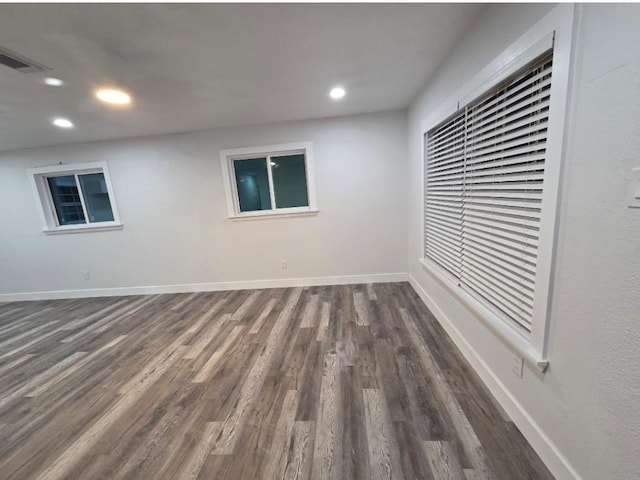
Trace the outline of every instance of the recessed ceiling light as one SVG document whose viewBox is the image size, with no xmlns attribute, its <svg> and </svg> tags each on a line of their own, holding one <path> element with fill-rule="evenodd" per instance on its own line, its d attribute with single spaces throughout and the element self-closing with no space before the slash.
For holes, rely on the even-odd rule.
<svg viewBox="0 0 640 480">
<path fill-rule="evenodd" d="M 43 81 L 46 85 L 53 86 L 61 86 L 65 83 L 60 79 L 52 77 L 46 77 Z"/>
<path fill-rule="evenodd" d="M 345 96 L 346 92 L 344 88 L 340 87 L 334 87 L 330 92 L 329 94 L 331 98 L 336 99 L 336 100 L 341 99 Z"/>
<path fill-rule="evenodd" d="M 73 124 L 70 120 L 63 118 L 56 118 L 52 120 L 52 124 L 58 127 L 63 128 L 73 128 Z"/>
<path fill-rule="evenodd" d="M 95 93 L 96 98 L 106 103 L 114 105 L 126 105 L 131 102 L 131 98 L 129 94 L 122 90 L 110 88 L 100 88 Z"/>
</svg>

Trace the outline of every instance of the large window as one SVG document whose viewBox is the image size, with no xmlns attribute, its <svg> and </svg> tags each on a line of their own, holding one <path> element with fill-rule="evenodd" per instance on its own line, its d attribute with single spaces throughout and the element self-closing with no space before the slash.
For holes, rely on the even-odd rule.
<svg viewBox="0 0 640 480">
<path fill-rule="evenodd" d="M 316 212 L 313 184 L 312 151 L 310 143 L 303 143 L 224 150 L 220 152 L 228 206 L 229 218 L 237 218 L 276 215 L 292 215 Z"/>
<path fill-rule="evenodd" d="M 43 225 L 43 230 L 47 233 L 57 233 L 116 228 L 121 228 L 118 216 L 106 166 L 103 162 L 86 164 L 59 165 L 48 167 L 33 168 L 29 170 L 38 203 L 41 208 L 40 212 Z"/>
<path fill-rule="evenodd" d="M 425 268 L 455 293 L 496 333 L 531 363 L 544 370 L 548 364 L 546 356 L 550 290 L 553 260 L 570 59 L 573 9 L 563 7 L 557 9 L 476 76 L 440 109 L 436 110 L 423 122 L 424 146 L 424 246 L 422 262 Z"/>
<path fill-rule="evenodd" d="M 551 82 L 552 55 L 549 51 L 509 79 L 444 122 L 427 132 L 425 162 L 425 256 L 438 264 L 463 285 L 527 333 L 531 331 L 542 198 L 544 185 L 545 158 Z"/>
</svg>

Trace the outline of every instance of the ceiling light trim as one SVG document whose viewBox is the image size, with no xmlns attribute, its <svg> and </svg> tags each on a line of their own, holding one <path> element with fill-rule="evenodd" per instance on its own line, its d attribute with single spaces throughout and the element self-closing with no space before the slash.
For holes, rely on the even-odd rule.
<svg viewBox="0 0 640 480">
<path fill-rule="evenodd" d="M 95 97 L 102 102 L 110 105 L 117 106 L 124 106 L 128 105 L 132 103 L 131 95 L 127 92 L 119 88 L 111 87 L 100 87 L 95 92 Z"/>
<path fill-rule="evenodd" d="M 339 86 L 335 86 L 330 90 L 329 95 L 333 100 L 339 100 L 343 99 L 346 95 L 346 91 L 343 87 Z"/>
<path fill-rule="evenodd" d="M 51 123 L 55 126 L 59 128 L 68 129 L 74 128 L 74 124 L 69 119 L 61 117 L 57 117 L 52 119 Z"/>
</svg>

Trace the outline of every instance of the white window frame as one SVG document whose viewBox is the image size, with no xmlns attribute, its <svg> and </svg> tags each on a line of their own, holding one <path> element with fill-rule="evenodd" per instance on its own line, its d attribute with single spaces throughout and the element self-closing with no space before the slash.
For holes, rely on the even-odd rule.
<svg viewBox="0 0 640 480">
<path fill-rule="evenodd" d="M 284 217 L 314 215 L 318 213 L 315 190 L 314 159 L 312 142 L 301 142 L 282 144 L 219 150 L 223 181 L 229 219 L 250 219 L 270 217 Z M 294 155 L 295 154 L 304 154 L 307 190 L 309 205 L 304 207 L 282 208 L 276 209 L 271 167 L 270 156 Z M 266 157 L 268 171 L 271 201 L 272 209 L 246 212 L 240 212 L 239 200 L 235 178 L 233 161 L 257 157 Z"/>
<path fill-rule="evenodd" d="M 64 234 L 97 231 L 114 230 L 123 228 L 118 211 L 110 177 L 106 162 L 92 162 L 88 163 L 66 164 L 29 168 L 28 173 L 41 220 L 42 229 L 45 234 Z M 65 225 L 59 225 L 58 219 L 48 183 L 47 178 L 56 176 L 75 175 L 78 188 L 82 188 L 77 176 L 92 173 L 103 173 L 114 219 L 113 221 L 99 222 L 88 222 L 83 224 Z M 86 221 L 88 217 L 82 192 L 80 190 L 80 197 Z"/>
<path fill-rule="evenodd" d="M 446 102 L 423 120 L 421 130 L 424 153 L 425 135 L 428 131 L 538 57 L 552 46 L 553 50 L 552 78 L 549 120 L 546 153 L 544 187 L 538 251 L 532 329 L 528 335 L 517 329 L 483 302 L 463 289 L 449 273 L 435 263 L 424 257 L 425 246 L 424 209 L 424 160 L 422 166 L 422 255 L 418 263 L 452 292 L 495 334 L 523 357 L 526 362 L 544 372 L 548 367 L 547 350 L 549 322 L 559 207 L 561 170 L 565 140 L 565 128 L 570 77 L 571 57 L 575 17 L 575 6 L 571 4 L 561 4 L 555 8 L 475 76 Z"/>
</svg>

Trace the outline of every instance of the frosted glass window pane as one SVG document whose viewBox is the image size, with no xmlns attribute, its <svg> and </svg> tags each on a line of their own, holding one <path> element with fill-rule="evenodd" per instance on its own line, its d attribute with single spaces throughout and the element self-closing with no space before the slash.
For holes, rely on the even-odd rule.
<svg viewBox="0 0 640 480">
<path fill-rule="evenodd" d="M 271 157 L 271 164 L 275 198 L 276 208 L 285 208 L 309 206 L 306 176 L 305 158 L 304 154 L 297 154 L 295 155 L 277 156 Z"/>
<path fill-rule="evenodd" d="M 269 189 L 269 183 L 266 158 L 261 158 L 234 160 L 234 170 L 240 210 L 242 212 L 263 210 L 267 210 L 271 209 L 271 201 Z"/>
<path fill-rule="evenodd" d="M 89 218 L 89 222 L 98 222 L 113 221 L 114 219 L 105 180 L 103 173 L 96 173 L 80 175 L 79 178 L 87 212 Z"/>
</svg>

